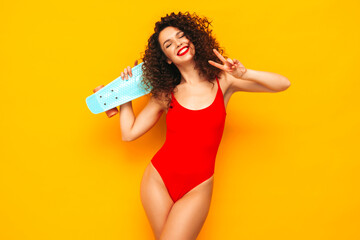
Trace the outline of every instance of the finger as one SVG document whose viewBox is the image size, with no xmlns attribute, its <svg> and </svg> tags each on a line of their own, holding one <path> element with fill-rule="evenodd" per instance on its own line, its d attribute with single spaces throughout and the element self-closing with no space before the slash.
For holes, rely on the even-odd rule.
<svg viewBox="0 0 360 240">
<path fill-rule="evenodd" d="M 122 71 L 121 76 L 122 80 L 124 80 L 124 73 Z"/>
<path fill-rule="evenodd" d="M 127 68 L 125 68 L 124 71 L 126 80 L 128 80 L 128 75 Z"/>
<path fill-rule="evenodd" d="M 130 77 L 132 77 L 131 67 L 129 66 L 127 67 Z"/>
<path fill-rule="evenodd" d="M 207 61 L 212 65 L 220 69 L 225 70 L 223 66 L 223 65 L 217 63 L 211 60 Z"/>
<path fill-rule="evenodd" d="M 225 66 L 226 64 L 229 68 L 234 69 L 236 68 L 236 66 L 233 61 L 234 60 L 232 60 L 229 58 L 228 58 L 226 63 Z"/>
<path fill-rule="evenodd" d="M 234 59 L 236 65 L 239 66 L 244 67 L 241 62 L 236 59 Z"/>
<path fill-rule="evenodd" d="M 226 61 L 226 59 L 215 49 L 213 49 L 214 52 L 218 57 L 221 61 L 225 63 Z"/>
<path fill-rule="evenodd" d="M 229 58 L 226 60 L 232 64 L 234 64 L 234 61 L 231 59 Z"/>
</svg>

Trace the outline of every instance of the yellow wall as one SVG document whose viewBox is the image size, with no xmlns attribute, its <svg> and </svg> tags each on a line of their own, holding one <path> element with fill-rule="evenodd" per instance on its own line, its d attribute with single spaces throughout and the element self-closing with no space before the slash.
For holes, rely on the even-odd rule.
<svg viewBox="0 0 360 240">
<path fill-rule="evenodd" d="M 1 86 L 0 151 L 0 240 L 45 239 L 153 239 L 151 229 L 140 201 L 140 181 L 145 167 L 164 141 L 166 127 L 164 114 L 153 129 L 134 142 L 122 142 L 120 133 L 119 115 L 109 120 L 104 113 L 94 115 L 87 108 L 85 100 L 96 86 L 111 82 L 129 65 L 133 66 L 134 60 L 139 59 L 156 22 L 167 13 L 182 11 L 194 12 L 213 20 L 214 34 L 230 56 L 237 59 L 250 69 L 280 73 L 287 77 L 292 85 L 288 90 L 278 93 L 250 93 L 238 92 L 233 95 L 227 107 L 227 120 L 216 163 L 214 195 L 209 214 L 198 240 L 240 239 L 249 240 L 277 239 L 351 240 L 360 239 L 359 148 L 359 42 L 359 1 L 334 1 L 209 1 L 203 4 L 192 1 L 38 1 L 2 1 L 0 6 Z M 137 115 L 145 105 L 148 97 L 133 100 L 134 111 Z"/>
</svg>

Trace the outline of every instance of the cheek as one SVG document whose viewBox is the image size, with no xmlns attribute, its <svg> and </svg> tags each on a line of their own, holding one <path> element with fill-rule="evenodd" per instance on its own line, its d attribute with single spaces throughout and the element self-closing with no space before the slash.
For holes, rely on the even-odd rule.
<svg viewBox="0 0 360 240">
<path fill-rule="evenodd" d="M 165 56 L 165 57 L 170 59 L 170 57 L 169 50 L 164 50 L 163 52 Z"/>
<path fill-rule="evenodd" d="M 162 48 L 162 53 L 167 57 L 168 57 L 168 53 L 167 55 L 168 50 L 165 48 L 163 50 Z"/>
</svg>

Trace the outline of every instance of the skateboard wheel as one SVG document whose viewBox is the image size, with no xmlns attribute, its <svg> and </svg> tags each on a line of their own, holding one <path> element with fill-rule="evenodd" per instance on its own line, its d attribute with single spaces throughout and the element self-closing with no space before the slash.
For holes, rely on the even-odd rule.
<svg viewBox="0 0 360 240">
<path fill-rule="evenodd" d="M 109 118 L 113 117 L 115 115 L 119 112 L 117 108 L 116 107 L 111 109 L 107 111 L 106 112 L 106 113 L 108 117 Z"/>
<path fill-rule="evenodd" d="M 98 91 L 105 86 L 103 85 L 101 85 L 97 87 L 93 90 L 94 93 Z"/>
</svg>

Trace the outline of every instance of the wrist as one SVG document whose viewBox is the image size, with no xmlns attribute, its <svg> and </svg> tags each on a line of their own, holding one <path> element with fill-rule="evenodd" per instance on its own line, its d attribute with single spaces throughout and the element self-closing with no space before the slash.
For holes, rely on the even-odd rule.
<svg viewBox="0 0 360 240">
<path fill-rule="evenodd" d="M 240 78 L 240 79 L 247 80 L 251 80 L 251 76 L 253 72 L 254 71 L 250 69 L 246 69 L 246 71 Z"/>
<path fill-rule="evenodd" d="M 130 101 L 125 103 L 124 103 L 120 105 L 120 108 L 130 106 L 132 106 L 132 101 Z"/>
</svg>

